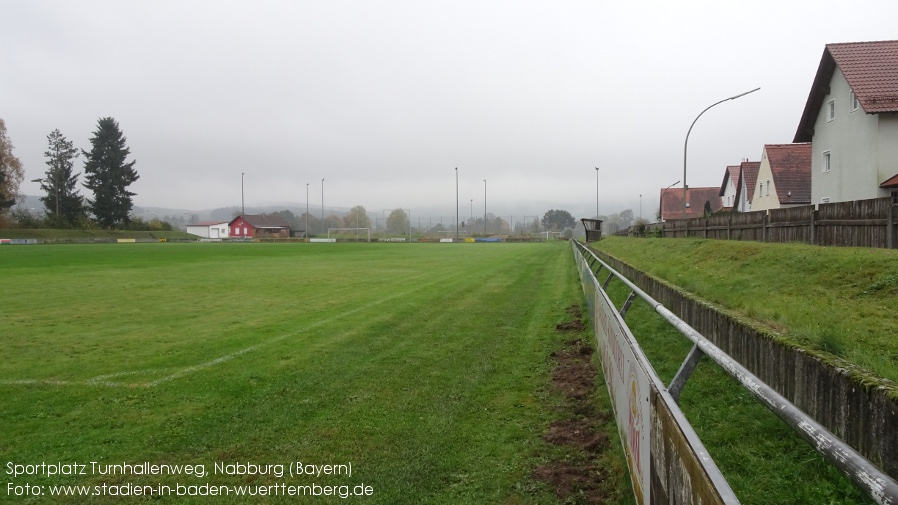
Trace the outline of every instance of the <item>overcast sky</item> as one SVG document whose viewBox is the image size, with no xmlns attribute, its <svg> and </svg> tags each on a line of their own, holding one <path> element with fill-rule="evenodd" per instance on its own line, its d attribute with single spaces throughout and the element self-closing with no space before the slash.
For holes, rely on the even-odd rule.
<svg viewBox="0 0 898 505">
<path fill-rule="evenodd" d="M 320 209 L 323 177 L 325 207 L 362 205 L 373 212 L 400 207 L 412 209 L 412 216 L 455 216 L 457 169 L 460 215 L 483 215 L 485 178 L 488 211 L 500 215 L 566 209 L 579 219 L 596 213 L 596 170 L 599 166 L 599 211 L 604 214 L 631 208 L 653 218 L 660 189 L 682 179 L 684 138 L 697 113 L 716 101 L 760 86 L 760 91 L 712 108 L 696 123 L 689 140 L 688 185 L 720 187 L 726 165 L 760 158 L 763 144 L 791 142 L 826 43 L 898 39 L 898 1 L 703 1 L 392 1 L 82 1 L 0 0 L 0 115 L 26 171 L 23 193 L 39 195 L 39 185 L 26 181 L 44 175 L 48 133 L 56 129 L 86 151 L 99 118 L 111 116 L 119 122 L 141 178 L 131 186 L 136 206 L 202 209 L 241 205 L 241 172 L 247 207 L 281 202 L 305 206 L 307 182 L 311 207 Z"/>
</svg>

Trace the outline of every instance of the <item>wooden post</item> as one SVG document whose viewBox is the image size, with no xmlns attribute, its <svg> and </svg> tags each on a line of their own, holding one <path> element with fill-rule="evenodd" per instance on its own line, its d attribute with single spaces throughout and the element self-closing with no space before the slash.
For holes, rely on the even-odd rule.
<svg viewBox="0 0 898 505">
<path fill-rule="evenodd" d="M 816 209 L 811 212 L 810 221 L 810 243 L 815 246 L 817 242 L 816 237 L 816 228 L 817 228 L 816 224 L 818 216 L 818 212 Z"/>
<path fill-rule="evenodd" d="M 769 216 L 767 212 L 765 210 L 765 213 L 763 217 L 762 230 L 762 242 L 766 243 L 768 240 L 767 241 L 768 228 Z"/>
<path fill-rule="evenodd" d="M 896 198 L 893 194 L 892 200 L 887 208 L 886 236 L 886 246 L 889 250 L 895 248 L 895 218 Z"/>
</svg>

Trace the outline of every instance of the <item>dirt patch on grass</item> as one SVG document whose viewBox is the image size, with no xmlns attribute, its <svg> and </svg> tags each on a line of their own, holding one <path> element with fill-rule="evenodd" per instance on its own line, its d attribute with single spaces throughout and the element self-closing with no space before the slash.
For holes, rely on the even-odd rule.
<svg viewBox="0 0 898 505">
<path fill-rule="evenodd" d="M 594 395 L 597 371 L 591 359 L 595 349 L 585 341 L 580 339 L 565 341 L 562 349 L 551 354 L 556 364 L 552 374 L 551 387 L 563 396 L 559 408 L 562 413 L 561 418 L 552 423 L 542 438 L 560 450 L 553 451 L 549 461 L 537 467 L 532 473 L 532 477 L 549 485 L 554 489 L 559 499 L 566 503 L 600 504 L 609 501 L 613 493 L 606 482 L 608 474 L 599 460 L 609 446 L 609 436 L 603 429 L 608 419 L 596 407 Z M 586 328 L 578 305 L 567 308 L 567 313 L 576 319 L 555 327 L 557 331 L 582 331 Z"/>
<path fill-rule="evenodd" d="M 586 329 L 582 319 L 582 314 L 579 305 L 572 305 L 566 309 L 566 313 L 571 317 L 570 321 L 558 324 L 555 326 L 556 331 L 567 332 L 581 332 Z"/>
<path fill-rule="evenodd" d="M 586 325 L 581 321 L 571 321 L 556 325 L 556 330 L 561 331 L 574 331 L 579 332 L 584 330 Z"/>
</svg>

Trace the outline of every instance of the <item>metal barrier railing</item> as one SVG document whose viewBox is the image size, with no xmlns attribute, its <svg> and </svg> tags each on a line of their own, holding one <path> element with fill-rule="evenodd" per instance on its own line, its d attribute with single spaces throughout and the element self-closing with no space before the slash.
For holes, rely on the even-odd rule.
<svg viewBox="0 0 898 505">
<path fill-rule="evenodd" d="M 607 264 L 582 243 L 572 239 L 575 256 L 580 265 L 581 277 L 585 290 L 587 283 L 583 273 L 588 272 L 595 285 L 599 286 L 598 275 L 604 268 L 609 274 L 601 286 L 602 293 L 612 279 L 617 278 L 627 286 L 631 291 L 621 311 L 621 320 L 636 296 L 646 302 L 660 315 L 693 343 L 693 347 L 665 391 L 678 403 L 679 394 L 701 357 L 706 355 L 734 378 L 763 404 L 817 450 L 822 455 L 879 504 L 898 504 L 898 483 L 848 445 L 746 369 L 702 335 Z"/>
</svg>

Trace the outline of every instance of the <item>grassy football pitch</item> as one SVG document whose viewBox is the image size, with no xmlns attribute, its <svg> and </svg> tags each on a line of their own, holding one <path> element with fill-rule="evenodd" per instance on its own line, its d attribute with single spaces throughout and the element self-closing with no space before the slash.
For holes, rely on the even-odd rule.
<svg viewBox="0 0 898 505">
<path fill-rule="evenodd" d="M 163 494 L 162 502 L 299 502 L 346 501 L 373 503 L 550 503 L 556 500 L 549 489 L 530 478 L 543 432 L 554 414 L 545 397 L 553 347 L 563 338 L 553 327 L 565 319 L 565 308 L 583 300 L 568 243 L 528 244 L 133 244 L 0 247 L 0 425 L 1 501 L 123 503 L 151 501 L 145 494 Z M 218 485 L 268 486 L 263 497 L 208 498 Z M 77 485 L 91 497 L 49 497 L 51 485 Z M 291 485 L 318 491 L 314 498 L 284 497 Z M 177 487 L 198 497 L 174 497 Z"/>
</svg>

